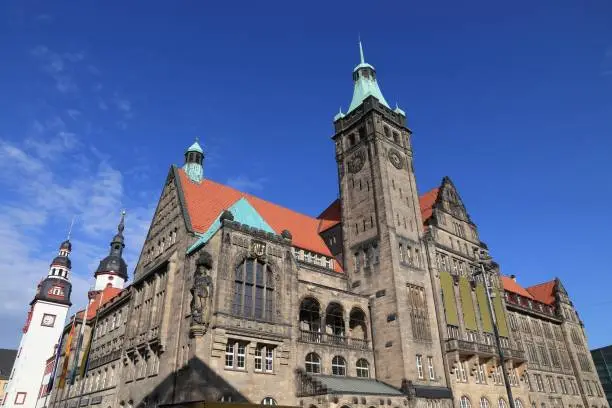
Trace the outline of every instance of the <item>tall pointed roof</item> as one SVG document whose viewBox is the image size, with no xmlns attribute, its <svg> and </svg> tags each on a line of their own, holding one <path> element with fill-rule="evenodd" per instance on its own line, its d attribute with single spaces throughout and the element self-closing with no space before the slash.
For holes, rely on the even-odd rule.
<svg viewBox="0 0 612 408">
<path fill-rule="evenodd" d="M 362 44 L 359 40 L 360 62 L 355 68 L 353 72 L 354 88 L 353 97 L 347 113 L 349 113 L 360 105 L 364 100 L 370 96 L 374 96 L 379 102 L 388 108 L 391 109 L 381 92 L 376 79 L 376 72 L 374 67 L 365 61 Z"/>
<path fill-rule="evenodd" d="M 113 273 L 127 280 L 127 265 L 122 256 L 122 252 L 125 246 L 123 233 L 125 226 L 125 211 L 122 211 L 120 221 L 117 228 L 118 232 L 113 238 L 110 244 L 110 248 L 109 255 L 100 261 L 99 265 L 94 275 Z"/>
<path fill-rule="evenodd" d="M 203 153 L 203 150 L 199 143 L 199 139 L 197 136 L 194 142 L 186 151 L 187 152 L 194 152 Z"/>
</svg>

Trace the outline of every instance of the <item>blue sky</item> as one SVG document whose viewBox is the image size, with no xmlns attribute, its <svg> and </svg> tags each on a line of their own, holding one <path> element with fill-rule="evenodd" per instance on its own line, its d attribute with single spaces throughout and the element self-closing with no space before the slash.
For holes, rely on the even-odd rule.
<svg viewBox="0 0 612 408">
<path fill-rule="evenodd" d="M 16 347 L 36 282 L 46 274 L 47 268 L 74 215 L 78 216 L 73 235 L 75 306 L 82 306 L 98 260 L 105 255 L 122 208 L 126 208 L 127 260 L 132 270 L 170 163 L 181 163 L 183 150 L 199 135 L 206 150 L 205 177 L 236 186 L 299 211 L 315 215 L 338 195 L 331 122 L 339 107 L 347 108 L 352 94 L 351 71 L 358 61 L 357 37 L 363 38 L 366 59 L 377 68 L 380 87 L 390 104 L 398 103 L 406 111 L 414 142 L 418 188 L 423 192 L 437 185 L 443 176 L 450 175 L 503 272 L 518 275 L 520 284 L 529 285 L 560 276 L 587 324 L 591 347 L 612 343 L 612 329 L 599 318 L 612 307 L 610 266 L 607 260 L 611 223 L 612 83 L 612 6 L 607 1 L 518 1 L 509 6 L 493 2 L 315 2 L 174 2 L 45 2 L 10 0 L 0 3 L 0 149 L 0 275 L 4 282 L 0 289 L 0 347 Z"/>
</svg>

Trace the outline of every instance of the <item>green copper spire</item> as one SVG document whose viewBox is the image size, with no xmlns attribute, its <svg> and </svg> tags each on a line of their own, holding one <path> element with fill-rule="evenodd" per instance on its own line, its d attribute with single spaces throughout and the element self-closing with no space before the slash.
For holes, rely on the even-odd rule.
<svg viewBox="0 0 612 408">
<path fill-rule="evenodd" d="M 359 41 L 360 61 L 359 65 L 356 66 L 353 72 L 354 88 L 353 97 L 347 113 L 348 114 L 360 105 L 368 96 L 373 96 L 383 105 L 390 109 L 388 104 L 383 96 L 376 79 L 376 72 L 373 66 L 365 62 L 363 47 L 361 41 Z"/>
</svg>

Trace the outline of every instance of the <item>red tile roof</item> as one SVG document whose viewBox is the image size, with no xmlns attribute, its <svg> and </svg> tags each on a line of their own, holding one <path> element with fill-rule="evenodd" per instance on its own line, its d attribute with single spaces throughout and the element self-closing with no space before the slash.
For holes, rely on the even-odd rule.
<svg viewBox="0 0 612 408">
<path fill-rule="evenodd" d="M 437 199 L 440 188 L 438 187 L 425 193 L 419 197 L 419 202 L 422 218 L 423 224 L 426 224 L 426 221 L 432 216 L 433 212 L 433 206 Z"/>
<path fill-rule="evenodd" d="M 534 299 L 546 304 L 551 305 L 555 302 L 554 290 L 556 282 L 554 280 L 546 282 L 540 284 L 528 287 L 527 290 L 533 297 Z"/>
<path fill-rule="evenodd" d="M 501 279 L 504 290 L 508 291 L 533 300 L 533 296 L 524 288 L 521 286 L 511 278 L 506 276 L 501 276 Z"/>
<path fill-rule="evenodd" d="M 87 313 L 86 318 L 88 321 L 95 318 L 98 309 L 120 293 L 123 289 L 116 288 L 108 286 L 101 291 L 97 292 L 94 298 L 89 304 L 87 308 Z M 77 312 L 77 318 L 82 318 L 83 314 L 83 310 Z"/>
<path fill-rule="evenodd" d="M 320 221 L 318 232 L 322 232 L 340 223 L 341 221 L 341 208 L 340 199 L 336 199 L 317 217 Z"/>
<path fill-rule="evenodd" d="M 228 208 L 239 199 L 244 197 L 278 235 L 286 229 L 291 232 L 293 245 L 300 248 L 327 256 L 333 257 L 324 241 L 319 234 L 319 227 L 321 220 L 288 209 L 235 189 L 207 179 L 198 184 L 191 182 L 183 170 L 178 169 L 179 178 L 185 199 L 188 213 L 191 220 L 193 230 L 200 233 L 206 232 L 222 211 Z"/>
</svg>

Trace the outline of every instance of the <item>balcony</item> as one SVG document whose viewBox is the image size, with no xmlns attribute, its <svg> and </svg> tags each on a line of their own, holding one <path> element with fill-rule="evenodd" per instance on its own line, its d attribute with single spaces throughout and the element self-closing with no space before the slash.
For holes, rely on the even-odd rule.
<svg viewBox="0 0 612 408">
<path fill-rule="evenodd" d="M 516 363 L 522 363 L 527 361 L 526 356 L 525 358 L 525 353 L 523 350 L 513 349 L 508 348 L 504 347 L 503 349 L 504 353 L 504 357 L 508 360 L 514 361 Z"/>
<path fill-rule="evenodd" d="M 455 352 L 461 355 L 470 356 L 477 355 L 483 357 L 492 357 L 496 355 L 496 350 L 494 346 L 486 344 L 456 339 L 448 339 L 445 344 L 445 349 L 447 353 Z"/>
<path fill-rule="evenodd" d="M 340 347 L 364 350 L 370 350 L 370 344 L 368 340 L 324 333 L 310 331 L 300 330 L 298 341 L 302 342 L 323 344 Z"/>
</svg>

